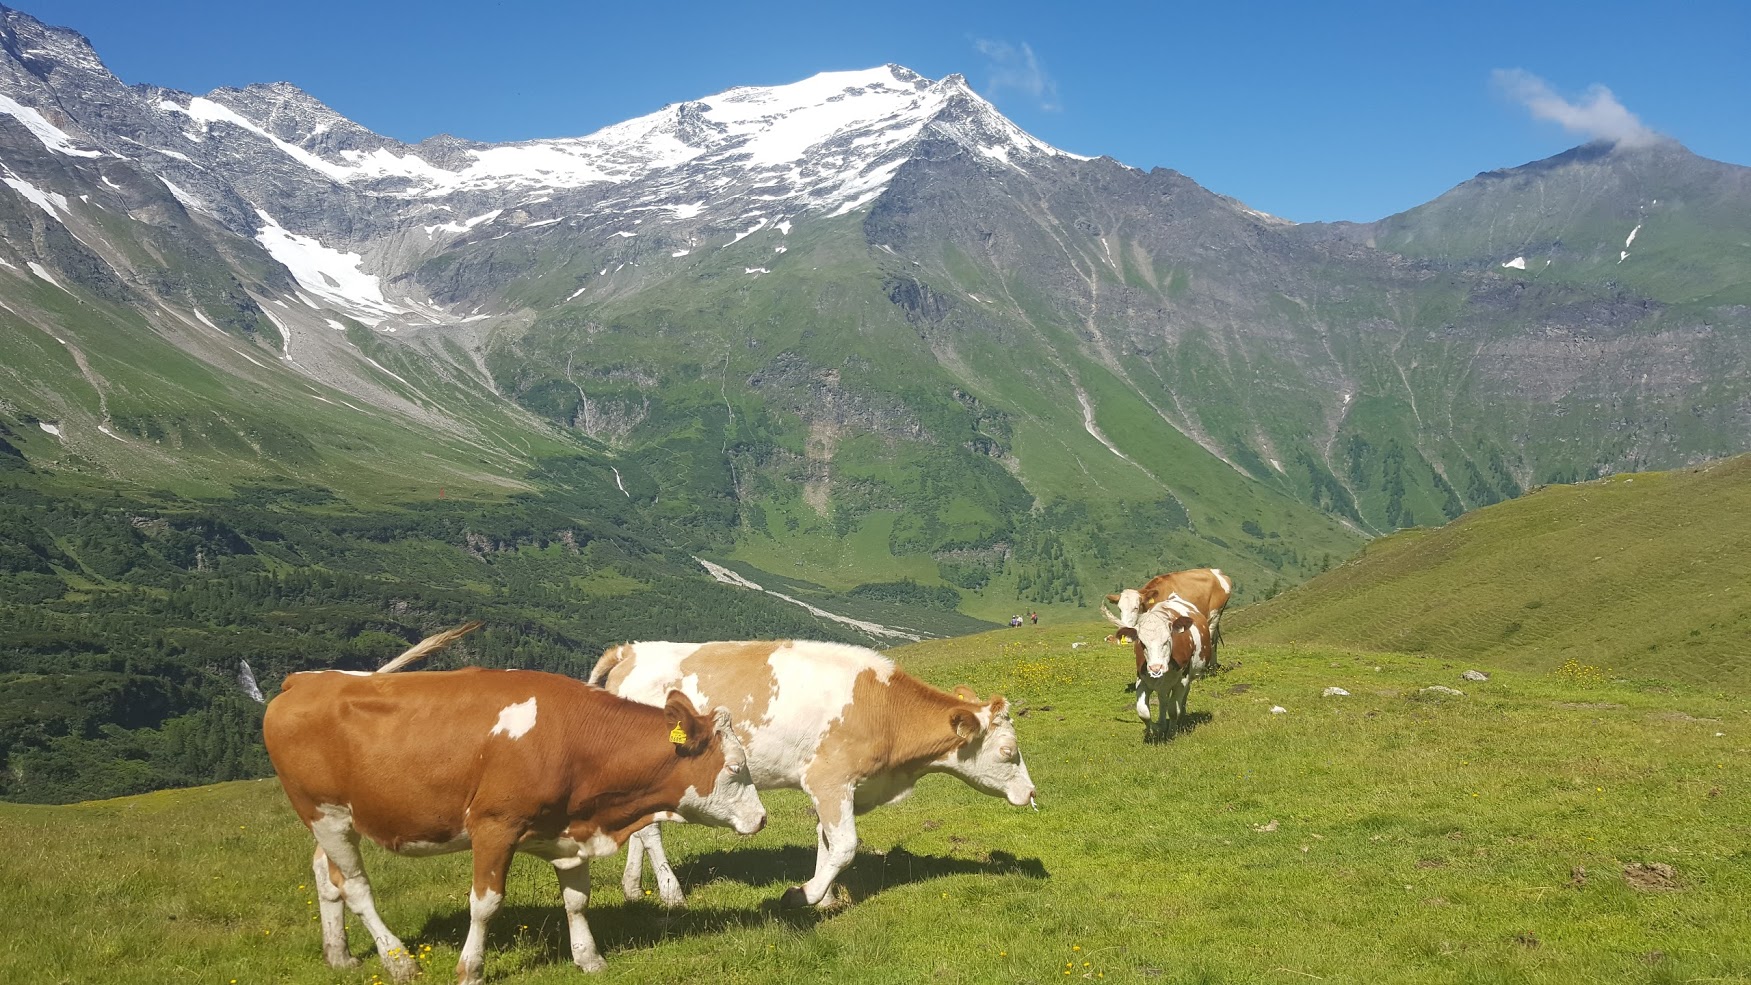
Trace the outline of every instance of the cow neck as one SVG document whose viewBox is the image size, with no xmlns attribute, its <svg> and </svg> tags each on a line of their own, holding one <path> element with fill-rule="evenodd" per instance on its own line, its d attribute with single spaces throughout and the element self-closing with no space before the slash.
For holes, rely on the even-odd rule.
<svg viewBox="0 0 1751 985">
<path fill-rule="evenodd" d="M 886 685 L 872 688 L 877 694 L 856 696 L 854 700 L 861 708 L 867 701 L 880 711 L 875 716 L 883 725 L 881 732 L 889 742 L 887 761 L 908 772 L 925 772 L 934 762 L 965 744 L 950 725 L 950 714 L 957 708 L 963 708 L 975 715 L 983 711 L 982 706 L 939 691 L 896 668 Z"/>
<path fill-rule="evenodd" d="M 582 809 L 620 842 L 626 833 L 646 824 L 655 813 L 675 811 L 688 787 L 697 788 L 701 794 L 708 792 L 722 764 L 721 745 L 693 756 L 681 756 L 666 737 L 673 724 L 663 709 L 624 701 L 622 708 L 627 717 L 612 724 L 616 739 L 622 740 L 612 761 L 611 771 L 594 770 L 595 776 L 579 776 L 572 789 L 583 796 L 573 806 L 575 816 Z M 644 737 L 662 735 L 665 741 L 651 742 Z M 635 741 L 623 741 L 628 737 L 636 737 Z"/>
</svg>

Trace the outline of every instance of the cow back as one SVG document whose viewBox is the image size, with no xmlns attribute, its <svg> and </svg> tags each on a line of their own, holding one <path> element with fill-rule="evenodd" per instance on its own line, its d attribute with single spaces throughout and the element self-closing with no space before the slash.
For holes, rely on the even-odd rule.
<svg viewBox="0 0 1751 985">
<path fill-rule="evenodd" d="M 441 843 L 458 836 L 470 814 L 532 815 L 590 801 L 601 791 L 660 783 L 675 759 L 662 709 L 629 703 L 572 679 L 542 672 L 472 668 L 454 671 L 364 675 L 333 671 L 292 674 L 266 711 L 263 730 L 268 753 L 295 809 L 309 823 L 328 805 L 347 805 L 359 832 L 393 848 L 404 841 Z"/>
</svg>

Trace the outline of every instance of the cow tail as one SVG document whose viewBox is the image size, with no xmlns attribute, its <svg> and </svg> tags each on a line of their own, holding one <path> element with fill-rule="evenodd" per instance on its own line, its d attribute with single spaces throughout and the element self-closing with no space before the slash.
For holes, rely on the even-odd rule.
<svg viewBox="0 0 1751 985">
<path fill-rule="evenodd" d="M 387 673 L 396 671 L 430 654 L 443 649 L 455 641 L 473 632 L 484 625 L 483 621 L 476 620 L 456 628 L 427 637 L 381 667 L 375 673 Z"/>
<path fill-rule="evenodd" d="M 605 683 L 608 676 L 617 665 L 622 661 L 624 653 L 630 644 L 619 644 L 608 648 L 598 660 L 592 668 L 587 679 L 588 683 L 600 687 L 605 687 Z"/>
</svg>

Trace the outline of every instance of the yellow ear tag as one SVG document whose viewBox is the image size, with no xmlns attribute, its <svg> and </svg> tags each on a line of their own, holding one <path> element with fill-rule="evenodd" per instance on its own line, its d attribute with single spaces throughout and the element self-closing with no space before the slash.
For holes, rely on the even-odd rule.
<svg viewBox="0 0 1751 985">
<path fill-rule="evenodd" d="M 679 721 L 669 733 L 669 739 L 673 744 L 680 745 L 684 745 L 687 740 L 687 735 Z"/>
</svg>

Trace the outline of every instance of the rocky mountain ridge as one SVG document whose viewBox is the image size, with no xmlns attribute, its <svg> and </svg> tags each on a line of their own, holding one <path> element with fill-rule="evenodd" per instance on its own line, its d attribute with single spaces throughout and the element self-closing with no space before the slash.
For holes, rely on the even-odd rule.
<svg viewBox="0 0 1751 985">
<path fill-rule="evenodd" d="M 1476 179 L 1421 208 L 1371 224 L 1286 224 L 1164 168 L 1149 172 L 1056 150 L 1019 130 L 956 76 L 934 81 L 893 65 L 681 102 L 583 137 L 491 145 L 438 136 L 411 146 L 368 132 L 285 82 L 194 95 L 118 81 L 79 35 L 0 9 L 0 285 L 19 333 L 5 354 L 13 390 L 0 412 L 61 429 L 26 451 L 50 466 L 119 470 L 123 460 L 189 468 L 211 487 L 286 468 L 317 482 L 347 481 L 360 460 L 393 472 L 435 454 L 446 476 L 500 490 L 536 488 L 543 455 L 581 454 L 656 523 L 692 515 L 709 549 L 851 585 L 830 546 L 864 537 L 892 575 L 1068 595 L 1123 568 L 1219 562 L 1257 584 L 1302 577 L 1367 533 L 1441 521 L 1541 483 L 1692 461 L 1751 448 L 1748 169 L 1700 160 L 1681 148 L 1590 148 Z M 383 431 L 409 427 L 426 442 L 419 452 Z"/>
</svg>

